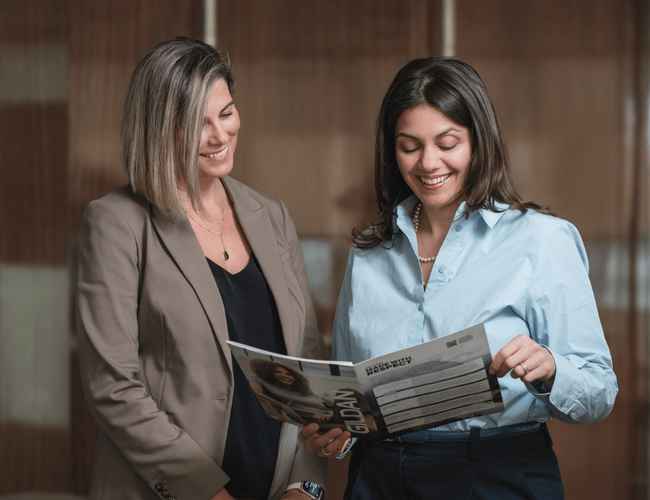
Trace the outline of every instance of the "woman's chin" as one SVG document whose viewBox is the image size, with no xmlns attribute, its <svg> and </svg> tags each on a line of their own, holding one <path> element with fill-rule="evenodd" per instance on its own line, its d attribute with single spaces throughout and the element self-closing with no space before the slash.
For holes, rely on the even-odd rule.
<svg viewBox="0 0 650 500">
<path fill-rule="evenodd" d="M 213 162 L 209 161 L 205 161 L 202 159 L 199 164 L 200 174 L 202 178 L 207 180 L 212 179 L 222 178 L 228 175 L 232 172 L 233 168 L 233 161 L 227 161 L 220 163 Z"/>
<path fill-rule="evenodd" d="M 459 193 L 441 192 L 432 193 L 430 192 L 415 192 L 416 195 L 425 209 L 432 210 L 445 210 L 453 207 L 457 207 L 460 202 Z"/>
</svg>

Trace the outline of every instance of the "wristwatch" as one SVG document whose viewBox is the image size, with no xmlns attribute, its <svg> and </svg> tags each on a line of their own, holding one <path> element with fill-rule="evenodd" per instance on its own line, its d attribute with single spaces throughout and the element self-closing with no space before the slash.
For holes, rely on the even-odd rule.
<svg viewBox="0 0 650 500">
<path fill-rule="evenodd" d="M 288 485 L 287 490 L 293 489 L 297 489 L 301 491 L 307 495 L 310 499 L 315 500 L 322 500 L 324 495 L 324 488 L 317 483 L 309 480 L 306 480 L 301 482 L 296 482 Z"/>
</svg>

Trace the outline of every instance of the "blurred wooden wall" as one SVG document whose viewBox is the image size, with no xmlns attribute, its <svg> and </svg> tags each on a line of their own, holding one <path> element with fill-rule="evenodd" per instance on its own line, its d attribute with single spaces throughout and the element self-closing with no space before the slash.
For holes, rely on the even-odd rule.
<svg viewBox="0 0 650 500">
<path fill-rule="evenodd" d="M 0 163 L 3 175 L 0 185 L 0 381 L 0 494 L 35 489 L 65 491 L 69 486 L 71 464 L 69 458 L 71 450 L 70 435 L 64 406 L 52 411 L 55 416 L 45 414 L 50 407 L 42 400 L 47 398 L 40 383 L 31 384 L 26 376 L 51 375 L 44 362 L 49 354 L 61 355 L 60 350 L 51 350 L 47 336 L 38 342 L 35 333 L 48 333 L 38 322 L 20 316 L 26 313 L 48 314 L 39 298 L 38 289 L 26 292 L 35 304 L 22 309 L 5 294 L 23 295 L 11 278 L 25 279 L 21 286 L 28 288 L 40 284 L 29 267 L 42 269 L 64 263 L 65 256 L 67 184 L 65 180 L 68 152 L 68 117 L 66 85 L 67 15 L 53 3 L 6 1 L 0 9 Z M 31 331 L 14 331 L 12 324 L 19 325 Z M 68 339 L 68 332 L 61 332 L 60 338 Z M 66 399 L 68 394 L 64 393 L 53 397 Z M 58 384 L 47 388 L 62 387 Z"/>
<path fill-rule="evenodd" d="M 138 59 L 154 44 L 179 35 L 201 38 L 203 26 L 203 2 L 197 0 L 180 3 L 172 0 L 121 0 L 109 2 L 30 0 L 3 0 L 0 12 L 0 163 L 4 173 L 0 188 L 0 284 L 6 294 L 15 280 L 28 300 L 22 311 L 8 310 L 12 299 L 0 293 L 0 355 L 25 358 L 20 369 L 30 373 L 30 378 L 18 379 L 11 366 L 0 366 L 0 494 L 25 491 L 86 492 L 90 474 L 90 457 L 94 441 L 94 426 L 85 409 L 78 381 L 74 348 L 69 279 L 57 280 L 58 289 L 49 290 L 45 306 L 55 310 L 64 310 L 65 324 L 53 324 L 44 316 L 25 344 L 25 333 L 18 330 L 26 322 L 20 315 L 44 315 L 40 275 L 50 273 L 67 277 L 74 258 L 75 236 L 82 208 L 90 200 L 126 181 L 119 162 L 119 118 L 128 80 Z M 47 406 L 38 401 L 39 377 L 48 377 L 48 366 L 65 373 L 69 386 L 59 397 L 69 416 L 52 424 Z M 54 338 L 66 354 L 64 359 L 52 359 L 59 351 L 48 349 L 48 340 Z M 26 421 L 20 415 L 30 414 Z"/>
<path fill-rule="evenodd" d="M 119 162 L 119 117 L 128 79 L 137 60 L 154 44 L 177 35 L 202 36 L 203 1 L 141 0 L 91 1 L 3 0 L 0 10 L 0 159 L 4 174 L 0 194 L 0 363 L 0 388 L 0 494 L 30 490 L 86 492 L 94 429 L 84 407 L 77 379 L 71 320 L 51 322 L 51 312 L 71 310 L 68 270 L 74 259 L 74 237 L 82 207 L 91 199 L 125 181 Z M 546 204 L 579 226 L 590 252 L 593 278 L 622 391 L 611 419 L 593 426 L 553 425 L 553 433 L 570 499 L 646 498 L 645 449 L 647 414 L 645 394 L 647 318 L 634 309 L 630 295 L 630 242 L 635 236 L 635 185 L 639 185 L 639 163 L 647 160 L 647 134 L 638 133 L 636 107 L 643 102 L 639 61 L 649 56 L 639 48 L 639 34 L 649 26 L 638 21 L 646 0 L 593 0 L 526 2 L 512 0 L 456 1 L 456 53 L 478 67 L 491 89 L 510 148 L 514 173 L 526 197 Z M 327 0 L 284 0 L 280 1 L 218 0 L 217 35 L 220 45 L 231 52 L 236 78 L 236 99 L 243 119 L 234 175 L 264 192 L 286 201 L 302 236 L 321 241 L 332 248 L 331 294 L 319 307 L 322 331 L 328 331 L 352 226 L 369 221 L 374 213 L 372 176 L 375 120 L 382 95 L 396 70 L 410 58 L 441 53 L 441 0 Z M 47 395 L 36 381 L 50 377 L 49 363 L 62 352 L 68 385 L 59 396 L 69 411 L 66 418 L 50 419 Z M 14 311 L 14 295 L 21 299 L 22 309 Z M 42 281 L 51 272 L 59 278 Z"/>
</svg>

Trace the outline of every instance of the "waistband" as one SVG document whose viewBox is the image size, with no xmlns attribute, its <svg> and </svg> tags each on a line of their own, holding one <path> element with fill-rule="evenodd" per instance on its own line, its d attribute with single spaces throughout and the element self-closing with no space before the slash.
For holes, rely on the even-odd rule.
<svg viewBox="0 0 650 500">
<path fill-rule="evenodd" d="M 425 430 L 417 431 L 385 439 L 384 441 L 399 443 L 419 444 L 433 442 L 464 442 L 479 439 L 493 439 L 513 437 L 536 432 L 541 430 L 546 429 L 546 424 L 538 422 L 526 422 L 517 424 L 484 429 L 476 427 L 472 427 L 469 431 L 445 431 Z"/>
</svg>

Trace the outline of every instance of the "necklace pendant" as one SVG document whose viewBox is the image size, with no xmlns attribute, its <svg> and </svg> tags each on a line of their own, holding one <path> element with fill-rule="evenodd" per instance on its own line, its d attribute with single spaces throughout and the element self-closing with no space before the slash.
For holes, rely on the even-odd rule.
<svg viewBox="0 0 650 500">
<path fill-rule="evenodd" d="M 229 260 L 229 256 L 228 252 L 224 249 L 223 256 L 225 261 Z"/>
</svg>

